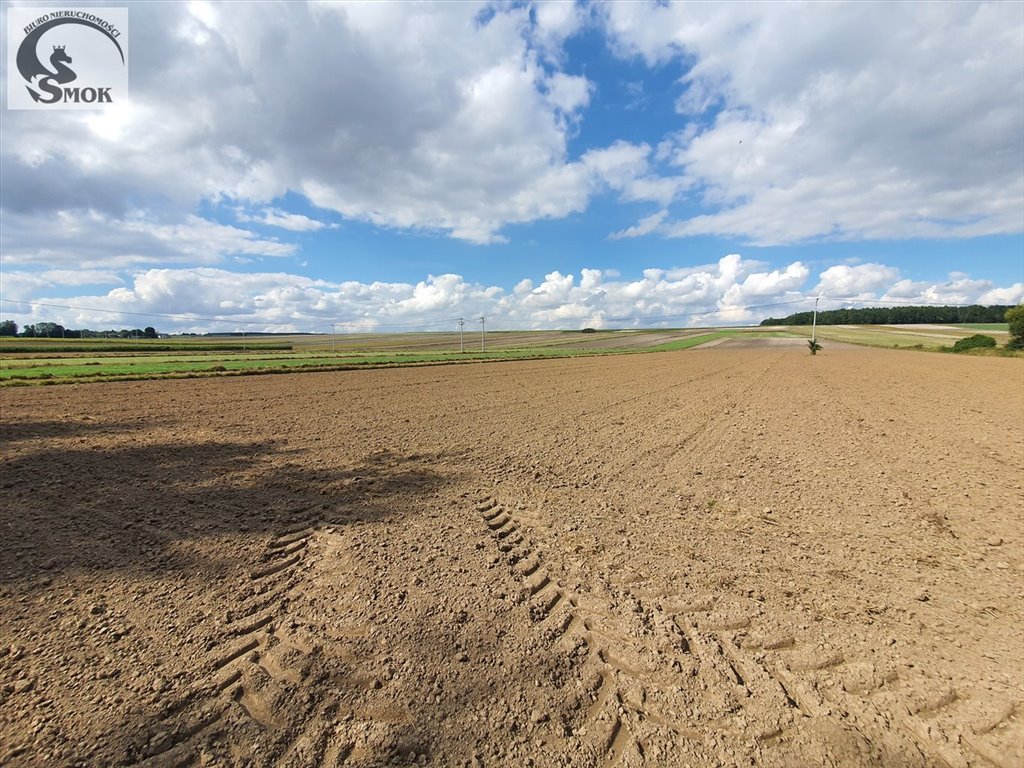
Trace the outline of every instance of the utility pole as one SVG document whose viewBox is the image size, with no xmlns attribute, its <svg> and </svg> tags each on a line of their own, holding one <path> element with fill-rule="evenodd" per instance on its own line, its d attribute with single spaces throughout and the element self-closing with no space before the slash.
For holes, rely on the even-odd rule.
<svg viewBox="0 0 1024 768">
<path fill-rule="evenodd" d="M 336 353 L 336 340 L 335 327 L 335 323 L 331 323 L 332 333 L 332 353 Z"/>
<path fill-rule="evenodd" d="M 818 309 L 818 303 L 820 299 L 820 296 L 815 298 L 815 304 L 813 317 L 812 322 L 812 343 L 816 341 L 816 320 Z"/>
<path fill-rule="evenodd" d="M 460 353 L 464 353 L 464 320 L 461 316 L 458 320 L 458 323 L 460 331 Z"/>
<path fill-rule="evenodd" d="M 483 352 L 485 348 L 484 346 L 485 332 L 485 317 L 481 315 L 480 319 L 481 325 L 481 351 Z"/>
</svg>

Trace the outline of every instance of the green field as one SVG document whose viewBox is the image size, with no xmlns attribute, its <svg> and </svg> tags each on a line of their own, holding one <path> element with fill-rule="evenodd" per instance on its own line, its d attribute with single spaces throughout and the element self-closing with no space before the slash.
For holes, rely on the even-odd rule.
<svg viewBox="0 0 1024 768">
<path fill-rule="evenodd" d="M 99 381 L 277 373 L 301 370 L 341 370 L 359 368 L 535 359 L 680 350 L 742 332 L 738 329 L 712 331 L 678 330 L 597 332 L 590 334 L 558 332 L 493 332 L 486 335 L 484 351 L 474 346 L 480 338 L 467 334 L 461 353 L 457 334 L 369 334 L 340 337 L 322 336 L 286 337 L 260 343 L 226 343 L 181 339 L 152 341 L 88 340 L 73 344 L 57 339 L 6 339 L 0 343 L 0 384 L 7 386 Z"/>
<path fill-rule="evenodd" d="M 294 343 L 277 339 L 249 341 L 245 342 L 232 339 L 216 340 L 205 337 L 182 337 L 170 339 L 76 339 L 0 337 L 0 354 L 13 353 L 23 354 L 106 353 L 118 354 L 129 353 L 180 352 L 211 352 L 261 350 L 289 350 Z"/>
<path fill-rule="evenodd" d="M 975 331 L 983 331 L 1009 333 L 1009 323 L 968 323 L 966 324 L 957 324 L 954 327 Z"/>
<path fill-rule="evenodd" d="M 149 340 L 93 339 L 80 340 L 0 338 L 0 386 L 260 374 L 478 362 L 681 351 L 730 337 L 810 337 L 810 327 L 733 328 L 579 331 L 488 331 L 481 351 L 479 333 L 465 333 L 462 352 L 458 333 L 419 333 L 275 336 L 244 339 L 237 337 L 181 337 Z M 989 332 L 1003 346 L 1008 338 L 1005 324 L 976 324 L 960 326 L 818 326 L 817 335 L 825 343 L 832 341 L 871 346 L 941 351 L 950 349 L 957 339 L 981 331 Z"/>
<path fill-rule="evenodd" d="M 106 358 L 101 361 L 81 362 L 75 359 L 20 361 L 12 363 L 0 362 L 0 382 L 32 381 L 155 378 L 186 374 L 202 375 L 285 372 L 290 369 L 336 370 L 372 366 L 393 366 L 469 362 L 487 360 L 535 359 L 593 354 L 611 354 L 615 352 L 557 351 L 538 349 L 478 352 L 393 353 L 389 354 L 257 357 L 246 356 L 206 358 L 154 359 L 142 357 L 137 359 Z"/>
<path fill-rule="evenodd" d="M 981 332 L 982 328 L 973 325 L 953 326 L 921 325 L 887 326 L 828 326 L 818 326 L 817 333 L 818 339 L 878 347 L 920 349 L 932 351 L 949 351 L 957 340 Z M 1004 346 L 1009 338 L 1006 324 L 1001 324 L 1003 329 L 994 328 L 985 330 L 985 334 L 993 336 L 1000 347 Z M 790 327 L 790 330 L 798 330 L 798 327 Z"/>
</svg>

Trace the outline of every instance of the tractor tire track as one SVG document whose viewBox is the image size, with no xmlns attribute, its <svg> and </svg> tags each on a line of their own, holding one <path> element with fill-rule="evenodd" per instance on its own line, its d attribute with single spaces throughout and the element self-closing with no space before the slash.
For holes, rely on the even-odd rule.
<svg viewBox="0 0 1024 768">
<path fill-rule="evenodd" d="M 281 531 L 266 546 L 260 558 L 261 564 L 249 571 L 246 585 L 241 589 L 228 614 L 229 625 L 207 649 L 211 659 L 200 668 L 199 678 L 183 696 L 165 705 L 150 730 L 150 738 L 142 748 L 143 759 L 133 765 L 148 768 L 192 765 L 198 758 L 195 742 L 201 737 L 217 737 L 231 713 L 244 715 L 262 730 L 277 726 L 272 699 L 283 695 L 284 688 L 296 679 L 267 661 L 280 654 L 280 648 L 288 643 L 278 633 L 274 625 L 287 615 L 288 595 L 298 584 L 298 570 L 319 524 L 316 519 L 308 518 Z"/>
<path fill-rule="evenodd" d="M 995 707 L 989 694 L 981 691 L 969 692 L 945 688 L 928 674 L 918 674 L 919 679 L 912 685 L 901 670 L 881 668 L 848 655 L 840 641 L 832 647 L 802 643 L 797 635 L 776 630 L 758 637 L 761 616 L 716 613 L 717 596 L 696 600 L 693 605 L 665 614 L 677 629 L 681 646 L 693 649 L 708 671 L 714 670 L 719 680 L 741 687 L 750 702 L 768 702 L 765 710 L 759 713 L 762 722 L 771 722 L 772 710 L 780 713 L 774 724 L 762 729 L 755 737 L 767 747 L 785 740 L 788 732 L 815 718 L 839 717 L 857 728 L 866 740 L 876 746 L 882 759 L 898 756 L 907 764 L 935 763 L 952 768 L 971 768 L 979 765 L 1020 766 L 1024 760 L 1024 721 L 1019 703 L 1005 698 Z M 981 706 L 989 712 L 987 717 L 976 710 Z"/>
<path fill-rule="evenodd" d="M 859 680 L 825 680 L 837 684 L 829 687 L 832 696 L 852 713 L 892 723 L 915 744 L 922 754 L 948 768 L 968 768 L 975 765 L 1001 765 L 1008 760 L 1009 765 L 1024 766 L 1024 720 L 1020 716 L 1020 705 L 1008 692 L 994 697 L 990 691 L 949 689 L 938 677 L 925 673 L 919 675 L 920 679 L 911 684 L 899 670 L 889 670 L 867 687 Z M 816 385 L 851 426 L 863 420 L 832 383 L 817 370 L 813 372 Z M 886 467 L 884 456 L 866 456 L 865 460 L 872 471 L 881 474 Z M 993 721 L 991 710 L 993 705 L 1003 714 Z M 988 714 L 980 714 L 980 708 L 988 709 Z M 1004 742 L 1000 740 L 1007 734 L 1012 736 Z M 863 696 L 850 695 L 859 691 Z M 841 667 L 841 661 L 831 666 Z"/>
<path fill-rule="evenodd" d="M 698 739 L 698 729 L 671 716 L 650 711 L 645 704 L 649 689 L 658 688 L 657 671 L 647 653 L 605 626 L 613 620 L 598 603 L 565 587 L 542 553 L 512 514 L 490 497 L 483 497 L 475 506 L 499 551 L 507 556 L 513 575 L 519 580 L 526 598 L 528 615 L 535 628 L 545 633 L 553 645 L 564 648 L 578 664 L 579 678 L 590 701 L 575 732 L 585 735 L 598 754 L 597 766 L 642 764 L 651 738 Z"/>
<path fill-rule="evenodd" d="M 660 636 L 626 636 L 607 627 L 617 621 L 595 600 L 567 589 L 520 519 L 493 498 L 485 495 L 475 506 L 487 530 L 523 588 L 531 622 L 580 660 L 578 672 L 591 699 L 582 723 L 601 756 L 601 766 L 640 764 L 649 750 L 653 732 L 670 733 L 675 740 L 706 741 L 707 731 L 679 715 L 695 705 L 713 722 L 716 735 L 739 742 L 753 740 L 762 752 L 785 744 L 790 735 L 819 719 L 839 720 L 858 731 L 882 759 L 897 756 L 908 765 L 937 761 L 951 768 L 968 768 L 977 764 L 1000 766 L 1005 744 L 1021 730 L 1020 708 L 1007 704 L 1000 715 L 959 738 L 973 756 L 966 758 L 954 740 L 937 735 L 932 725 L 942 714 L 962 701 L 960 693 L 948 691 L 918 702 L 899 695 L 887 704 L 880 695 L 900 679 L 895 673 L 878 673 L 876 686 L 837 685 L 833 681 L 857 666 L 840 644 L 828 649 L 799 642 L 798 635 L 773 628 L 765 635 L 760 606 L 736 609 L 716 594 L 690 600 L 691 604 L 654 612 Z M 744 724 L 749 720 L 759 724 L 753 733 Z"/>
</svg>

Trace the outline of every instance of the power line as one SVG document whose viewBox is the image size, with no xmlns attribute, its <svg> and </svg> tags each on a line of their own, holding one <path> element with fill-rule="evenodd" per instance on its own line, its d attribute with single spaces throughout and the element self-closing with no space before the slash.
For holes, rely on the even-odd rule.
<svg viewBox="0 0 1024 768">
<path fill-rule="evenodd" d="M 336 327 L 353 329 L 370 333 L 387 329 L 431 329 L 449 326 L 453 323 L 460 323 L 460 335 L 463 318 L 444 318 L 436 320 L 423 320 L 368 324 L 374 322 L 371 318 L 361 322 L 332 322 L 325 318 L 320 324 L 315 318 L 292 321 L 275 321 L 245 320 L 232 317 L 209 317 L 191 314 L 173 313 L 142 312 L 0 298 L 1 302 L 37 307 L 148 318 L 162 318 L 195 323 L 209 323 L 273 327 L 316 327 L 320 325 Z M 626 323 L 642 323 L 682 319 L 739 312 L 744 312 L 810 302 L 816 299 L 837 302 L 854 302 L 864 304 L 901 304 L 917 306 L 939 306 L 964 307 L 972 304 L 957 302 L 928 302 L 898 299 L 868 299 L 860 297 L 833 297 L 823 296 L 809 296 L 783 301 L 737 307 L 716 307 L 690 312 L 659 315 L 638 315 L 602 318 L 605 322 Z"/>
<path fill-rule="evenodd" d="M 656 320 L 666 320 L 701 316 L 726 312 L 748 311 L 778 306 L 783 306 L 812 301 L 813 296 L 792 300 L 758 305 L 724 308 L 714 308 L 701 311 L 668 315 L 654 315 L 604 318 L 611 322 L 622 322 Z"/>
<path fill-rule="evenodd" d="M 196 322 L 208 322 L 243 325 L 280 326 L 315 326 L 315 319 L 295 321 L 265 321 L 218 317 L 206 317 L 197 315 L 144 312 L 86 307 L 0 298 L 0 301 L 38 307 L 63 309 L 86 312 L 91 312 L 142 317 L 155 317 Z M 373 326 L 368 326 L 364 323 L 351 322 L 347 323 L 323 321 L 323 325 L 371 330 L 379 328 L 412 327 L 430 327 L 448 325 L 458 318 L 451 318 L 432 321 L 417 321 L 386 323 L 379 323 Z"/>
<path fill-rule="evenodd" d="M 807 296 L 797 299 L 763 304 L 738 307 L 714 308 L 702 311 L 667 315 L 659 315 L 616 317 L 604 318 L 612 322 L 620 322 L 676 319 L 732 312 L 747 311 L 811 302 L 817 299 L 833 301 L 848 301 L 864 303 L 897 304 L 904 304 L 916 306 L 949 306 L 958 307 L 973 306 L 973 304 L 956 302 L 920 302 L 909 300 L 877 299 L 865 299 L 858 297 L 832 297 L 821 295 L 819 296 Z"/>
<path fill-rule="evenodd" d="M 954 307 L 981 306 L 976 302 L 971 303 L 961 302 L 933 302 L 893 299 L 867 299 L 859 297 L 836 297 L 820 296 L 823 300 L 856 302 L 860 303 L 883 304 L 899 304 L 917 306 Z"/>
</svg>

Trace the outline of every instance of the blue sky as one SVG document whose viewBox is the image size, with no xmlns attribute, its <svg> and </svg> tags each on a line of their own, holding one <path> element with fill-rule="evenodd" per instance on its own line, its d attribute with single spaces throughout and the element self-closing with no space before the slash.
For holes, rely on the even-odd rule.
<svg viewBox="0 0 1024 768">
<path fill-rule="evenodd" d="M 21 323 L 53 319 L 70 327 L 138 325 L 137 313 L 150 313 L 161 330 L 322 330 L 334 322 L 348 329 L 442 327 L 454 317 L 487 314 L 494 328 L 548 328 L 751 323 L 786 310 L 746 309 L 820 294 L 865 302 L 1017 303 L 1024 293 L 1024 5 L 1007 3 L 652 4 L 642 3 L 255 4 L 191 3 L 129 4 L 130 104 L 103 112 L 7 110 L 8 62 L 4 62 L 4 129 L 0 146 L 0 314 Z"/>
</svg>

